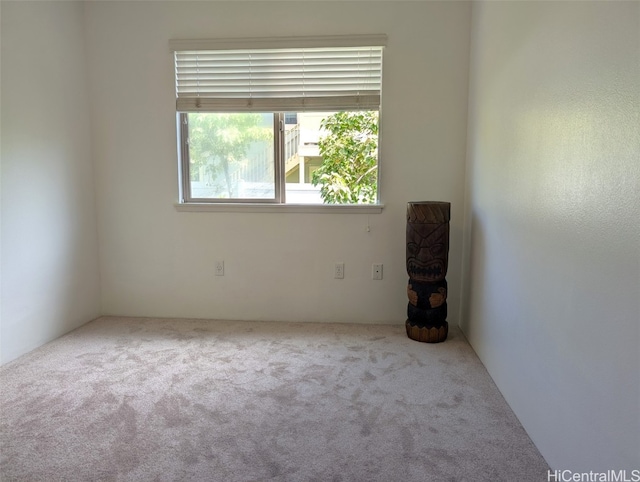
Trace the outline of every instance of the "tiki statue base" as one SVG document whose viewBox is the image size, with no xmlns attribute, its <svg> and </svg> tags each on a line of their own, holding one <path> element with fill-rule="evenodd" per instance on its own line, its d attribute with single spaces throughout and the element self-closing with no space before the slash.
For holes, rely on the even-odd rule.
<svg viewBox="0 0 640 482">
<path fill-rule="evenodd" d="M 416 341 L 428 343 L 438 343 L 446 340 L 448 333 L 448 322 L 445 321 L 441 326 L 431 326 L 427 325 L 423 326 L 419 326 L 412 324 L 408 319 L 406 322 L 406 332 L 408 337 Z"/>
</svg>

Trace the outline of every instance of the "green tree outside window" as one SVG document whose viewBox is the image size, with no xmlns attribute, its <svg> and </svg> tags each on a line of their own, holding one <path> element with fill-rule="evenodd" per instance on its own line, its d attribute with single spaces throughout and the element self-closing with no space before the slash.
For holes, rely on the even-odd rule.
<svg viewBox="0 0 640 482">
<path fill-rule="evenodd" d="M 323 201 L 328 204 L 371 204 L 377 201 L 377 159 L 378 137 L 378 111 L 366 111 L 364 112 L 338 112 L 322 120 L 321 127 L 329 134 L 320 139 L 318 145 L 324 163 L 313 173 L 312 182 L 314 186 L 321 185 L 320 191 Z"/>
</svg>

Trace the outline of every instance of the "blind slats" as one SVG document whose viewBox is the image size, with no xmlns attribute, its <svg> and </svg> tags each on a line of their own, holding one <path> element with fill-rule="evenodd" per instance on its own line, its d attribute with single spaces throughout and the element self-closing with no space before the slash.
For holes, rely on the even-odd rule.
<svg viewBox="0 0 640 482">
<path fill-rule="evenodd" d="M 221 50 L 202 50 L 175 51 L 175 64 L 177 107 L 178 111 L 291 111 L 345 109 L 378 109 L 380 104 L 382 60 L 382 47 L 342 47 Z"/>
</svg>

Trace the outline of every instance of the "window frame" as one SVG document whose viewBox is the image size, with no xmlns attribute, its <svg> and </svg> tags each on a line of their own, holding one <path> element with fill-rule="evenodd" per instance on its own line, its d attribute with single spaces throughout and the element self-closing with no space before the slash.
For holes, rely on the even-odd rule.
<svg viewBox="0 0 640 482">
<path fill-rule="evenodd" d="M 176 112 L 177 136 L 178 141 L 179 197 L 176 207 L 179 211 L 235 211 L 240 210 L 273 211 L 312 212 L 354 212 L 379 213 L 383 207 L 380 195 L 380 143 L 382 127 L 381 102 L 379 101 L 376 110 L 369 107 L 360 110 L 374 110 L 378 111 L 378 145 L 376 202 L 369 204 L 332 204 L 318 203 L 300 204 L 286 203 L 286 182 L 284 169 L 285 135 L 285 114 L 293 112 L 297 114 L 305 111 L 296 109 L 284 111 L 263 111 L 273 115 L 274 151 L 273 167 L 274 175 L 274 198 L 197 198 L 192 196 L 190 163 L 188 115 L 199 111 L 179 109 L 177 100 Z M 195 50 L 231 50 L 261 45 L 256 48 L 301 48 L 365 46 L 385 47 L 386 43 L 386 35 L 363 35 L 359 36 L 298 37 L 259 39 L 170 40 L 170 48 L 173 53 Z M 353 104 L 340 108 L 325 109 L 329 111 L 355 111 Z M 233 110 L 208 108 L 203 112 L 234 112 Z M 381 100 L 381 86 L 378 95 Z"/>
<path fill-rule="evenodd" d="M 177 112 L 177 120 L 179 127 L 179 137 L 180 153 L 179 160 L 181 172 L 180 193 L 180 202 L 183 204 L 204 203 L 221 204 L 248 204 L 252 203 L 265 204 L 285 204 L 285 196 L 283 183 L 281 180 L 284 176 L 282 172 L 282 162 L 280 159 L 281 154 L 284 150 L 284 138 L 282 126 L 284 126 L 284 113 L 273 113 L 274 151 L 274 198 L 196 198 L 191 195 L 190 157 L 188 137 L 189 131 L 187 119 L 189 112 Z"/>
</svg>

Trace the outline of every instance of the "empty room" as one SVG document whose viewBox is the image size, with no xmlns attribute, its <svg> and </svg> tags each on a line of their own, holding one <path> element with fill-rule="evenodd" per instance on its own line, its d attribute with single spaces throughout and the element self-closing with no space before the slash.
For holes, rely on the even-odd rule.
<svg viewBox="0 0 640 482">
<path fill-rule="evenodd" d="M 0 481 L 566 481 L 640 481 L 640 2 L 636 1 L 57 1 L 0 1 L 1 290 L 0 309 Z"/>
</svg>

